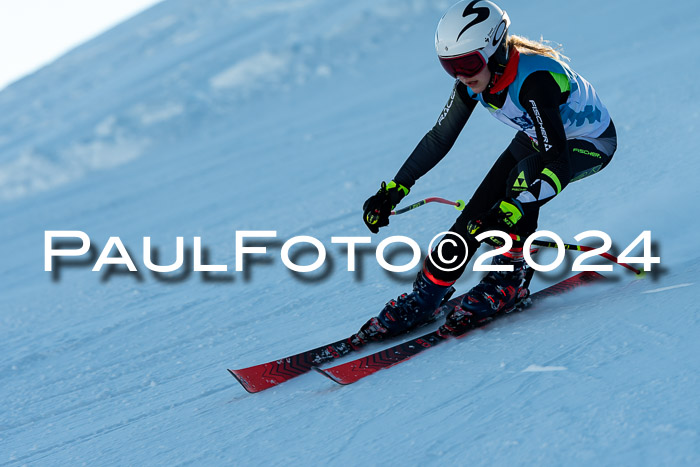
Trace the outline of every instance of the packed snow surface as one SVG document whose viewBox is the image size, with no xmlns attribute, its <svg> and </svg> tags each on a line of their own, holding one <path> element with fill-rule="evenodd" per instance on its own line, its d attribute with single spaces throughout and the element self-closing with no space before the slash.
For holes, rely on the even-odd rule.
<svg viewBox="0 0 700 467">
<path fill-rule="evenodd" d="M 700 158 L 699 86 L 700 3 L 682 0 L 669 9 L 628 0 L 577 2 L 502 2 L 512 20 L 511 32 L 562 43 L 574 69 L 595 85 L 618 127 L 619 148 L 611 164 L 599 174 L 571 185 L 543 210 L 539 225 L 572 243 L 574 235 L 593 228 L 610 234 L 617 254 L 643 231 L 649 229 L 660 261 L 642 281 L 618 266 L 609 276 L 615 280 L 558 297 L 344 388 L 312 373 L 258 394 L 249 394 L 225 371 L 272 360 L 348 336 L 392 298 L 408 289 L 415 271 L 390 276 L 376 263 L 372 249 L 390 235 L 408 235 L 426 249 L 430 238 L 451 226 L 457 211 L 433 204 L 394 218 L 358 259 L 357 272 L 348 272 L 346 250 L 330 242 L 332 236 L 370 236 L 359 217 L 363 201 L 392 176 L 425 132 L 432 127 L 450 94 L 453 82 L 438 65 L 433 46 L 434 28 L 451 1 L 208 1 L 167 0 L 87 43 L 0 92 L 0 402 L 0 464 L 242 465 L 280 463 L 354 465 L 448 463 L 495 465 L 700 465 L 700 325 L 696 298 L 700 253 L 697 247 Z M 467 200 L 514 133 L 478 108 L 449 156 L 414 187 L 405 204 L 430 196 Z M 317 272 L 292 274 L 279 258 L 283 242 L 296 235 L 315 236 L 329 250 L 325 266 Z M 76 230 L 88 233 L 94 249 L 82 258 L 68 258 L 52 272 L 44 271 L 44 231 Z M 266 240 L 268 255 L 250 255 L 243 272 L 236 271 L 236 231 L 275 230 L 278 238 Z M 130 274 L 124 266 L 90 271 L 111 236 L 120 238 L 139 272 Z M 155 275 L 144 266 L 143 237 L 150 237 L 159 264 L 175 263 L 177 236 L 184 237 L 184 266 L 174 273 Z M 227 272 L 193 272 L 194 237 L 201 237 L 204 264 L 227 265 Z M 535 276 L 534 290 L 571 274 L 572 252 L 556 272 Z M 316 251 L 296 247 L 298 264 L 312 264 Z M 470 271 L 456 285 L 465 292 L 481 274 Z M 553 252 L 542 252 L 540 262 L 552 261 Z M 395 263 L 411 257 L 398 251 Z"/>
</svg>

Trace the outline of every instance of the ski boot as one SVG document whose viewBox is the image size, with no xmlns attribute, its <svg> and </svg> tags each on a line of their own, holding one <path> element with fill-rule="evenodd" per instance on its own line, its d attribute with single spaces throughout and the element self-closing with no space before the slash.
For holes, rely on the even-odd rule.
<svg viewBox="0 0 700 467">
<path fill-rule="evenodd" d="M 373 317 L 363 325 L 359 332 L 351 337 L 350 341 L 353 346 L 360 346 L 371 341 L 377 341 L 409 331 L 417 327 L 434 321 L 441 317 L 443 312 L 440 306 L 443 302 L 448 301 L 455 289 L 449 284 L 437 284 L 423 268 L 418 274 L 413 284 L 413 292 L 401 294 L 397 299 L 389 301 L 377 317 Z"/>
<path fill-rule="evenodd" d="M 463 298 L 461 304 L 455 307 L 447 316 L 445 326 L 451 333 L 460 334 L 489 320 L 497 313 L 508 313 L 520 306 L 526 306 L 529 299 L 529 280 L 531 275 L 522 257 L 513 257 L 509 254 L 494 257 L 491 265 L 513 265 L 513 271 L 491 271 L 473 288 Z"/>
</svg>

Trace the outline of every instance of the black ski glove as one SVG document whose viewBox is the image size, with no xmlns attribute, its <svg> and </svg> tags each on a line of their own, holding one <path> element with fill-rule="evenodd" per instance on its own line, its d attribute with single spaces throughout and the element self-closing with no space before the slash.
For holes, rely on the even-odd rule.
<svg viewBox="0 0 700 467">
<path fill-rule="evenodd" d="M 377 193 L 365 201 L 363 208 L 363 220 L 371 232 L 375 234 L 379 232 L 379 228 L 388 225 L 391 212 L 401 200 L 409 193 L 409 189 L 392 181 L 388 185 L 383 181 L 380 188 Z"/>
<path fill-rule="evenodd" d="M 508 233 L 512 233 L 517 222 L 520 221 L 524 214 L 523 208 L 520 202 L 511 198 L 506 198 L 497 203 L 480 219 L 470 221 L 467 226 L 468 230 L 471 235 L 476 236 L 483 231 L 496 230 Z M 499 237 L 489 237 L 483 241 L 493 246 L 502 246 L 505 242 Z"/>
</svg>

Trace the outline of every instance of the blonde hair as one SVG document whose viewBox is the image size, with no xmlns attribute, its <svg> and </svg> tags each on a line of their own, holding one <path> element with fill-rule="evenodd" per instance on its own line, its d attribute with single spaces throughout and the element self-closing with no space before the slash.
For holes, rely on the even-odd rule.
<svg viewBox="0 0 700 467">
<path fill-rule="evenodd" d="M 518 35 L 509 35 L 507 39 L 507 44 L 508 48 L 514 47 L 521 53 L 532 55 L 540 55 L 547 56 L 559 61 L 570 61 L 569 57 L 568 57 L 562 53 L 563 48 L 560 44 L 556 44 L 556 48 L 548 44 L 552 43 L 541 38 L 538 42 Z"/>
</svg>

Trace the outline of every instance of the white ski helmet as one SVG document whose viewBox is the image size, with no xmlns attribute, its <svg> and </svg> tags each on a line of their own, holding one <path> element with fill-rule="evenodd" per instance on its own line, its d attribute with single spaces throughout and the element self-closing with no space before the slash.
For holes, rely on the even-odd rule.
<svg viewBox="0 0 700 467">
<path fill-rule="evenodd" d="M 505 62 L 507 52 L 505 41 L 510 24 L 510 20 L 506 12 L 490 1 L 482 0 L 462 0 L 451 7 L 440 20 L 435 35 L 435 45 L 439 60 L 447 72 L 454 77 L 460 75 L 471 77 L 477 74 L 489 63 L 489 60 L 497 54 L 500 62 Z"/>
</svg>

